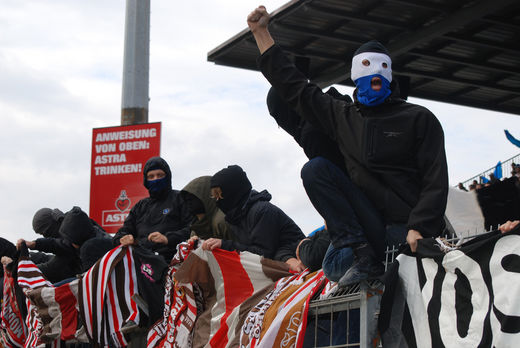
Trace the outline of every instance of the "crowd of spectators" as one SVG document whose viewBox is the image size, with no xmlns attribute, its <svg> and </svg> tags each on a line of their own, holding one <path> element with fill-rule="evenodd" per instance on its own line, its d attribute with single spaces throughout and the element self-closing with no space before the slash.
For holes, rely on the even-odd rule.
<svg viewBox="0 0 520 348">
<path fill-rule="evenodd" d="M 458 189 L 468 192 L 468 191 L 474 191 L 479 190 L 484 187 L 487 187 L 502 181 L 502 178 L 495 175 L 495 173 L 490 173 L 489 178 L 483 177 L 485 176 L 480 176 L 480 180 L 474 179 L 469 185 L 467 189 L 462 182 L 458 184 Z M 520 165 L 513 162 L 511 164 L 511 174 L 510 178 L 517 178 L 520 184 Z M 520 187 L 520 186 L 520 185 L 516 185 Z"/>
</svg>

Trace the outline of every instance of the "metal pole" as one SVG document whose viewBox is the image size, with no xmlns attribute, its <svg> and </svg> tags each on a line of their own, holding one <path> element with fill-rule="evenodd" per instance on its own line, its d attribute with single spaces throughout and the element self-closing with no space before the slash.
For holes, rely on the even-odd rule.
<svg viewBox="0 0 520 348">
<path fill-rule="evenodd" d="M 121 125 L 129 125 L 147 123 L 148 119 L 149 87 L 149 52 L 150 30 L 150 0 L 127 0 L 126 5 L 124 54 L 122 100 Z"/>
</svg>

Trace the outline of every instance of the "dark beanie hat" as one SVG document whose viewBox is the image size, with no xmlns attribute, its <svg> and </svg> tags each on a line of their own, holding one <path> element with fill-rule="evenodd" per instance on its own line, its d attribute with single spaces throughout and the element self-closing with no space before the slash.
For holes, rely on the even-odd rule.
<svg viewBox="0 0 520 348">
<path fill-rule="evenodd" d="M 231 165 L 219 171 L 212 177 L 210 187 L 221 187 L 223 198 L 217 201 L 217 206 L 225 213 L 245 202 L 252 188 L 251 184 L 246 174 L 240 166 L 236 165 Z"/>
<path fill-rule="evenodd" d="M 375 40 L 371 40 L 363 44 L 355 51 L 353 56 L 355 56 L 361 53 L 368 52 L 382 53 L 387 55 L 390 56 L 390 55 L 387 49 L 379 42 Z"/>
<path fill-rule="evenodd" d="M 80 207 L 74 206 L 70 211 L 65 214 L 64 218 L 59 230 L 60 235 L 65 239 L 75 244 L 80 246 L 87 240 L 95 236 L 94 227 L 90 219 L 86 213 L 82 211 Z"/>
<path fill-rule="evenodd" d="M 32 225 L 33 229 L 36 233 L 41 235 L 45 237 L 50 237 L 55 238 L 59 236 L 58 232 L 60 224 L 64 217 L 64 213 L 58 209 L 42 208 L 35 213 L 32 221 Z"/>
</svg>

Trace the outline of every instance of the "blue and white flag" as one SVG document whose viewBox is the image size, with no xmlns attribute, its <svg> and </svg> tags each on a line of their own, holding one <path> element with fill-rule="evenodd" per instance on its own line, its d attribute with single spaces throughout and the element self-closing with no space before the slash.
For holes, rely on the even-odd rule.
<svg viewBox="0 0 520 348">
<path fill-rule="evenodd" d="M 515 138 L 510 134 L 508 130 L 504 130 L 506 136 L 509 141 L 518 147 L 520 147 L 520 140 L 519 140 Z"/>
</svg>

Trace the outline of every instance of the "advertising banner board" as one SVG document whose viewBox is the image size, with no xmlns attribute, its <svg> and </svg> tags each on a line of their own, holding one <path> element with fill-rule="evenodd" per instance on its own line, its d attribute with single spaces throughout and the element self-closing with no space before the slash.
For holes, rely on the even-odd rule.
<svg viewBox="0 0 520 348">
<path fill-rule="evenodd" d="M 109 233 L 115 233 L 123 223 L 130 210 L 139 200 L 148 196 L 148 192 L 143 185 L 143 177 L 142 173 L 144 165 L 149 158 L 160 155 L 161 122 L 136 125 L 100 128 L 93 128 L 91 169 L 90 204 L 89 215 Z"/>
</svg>

